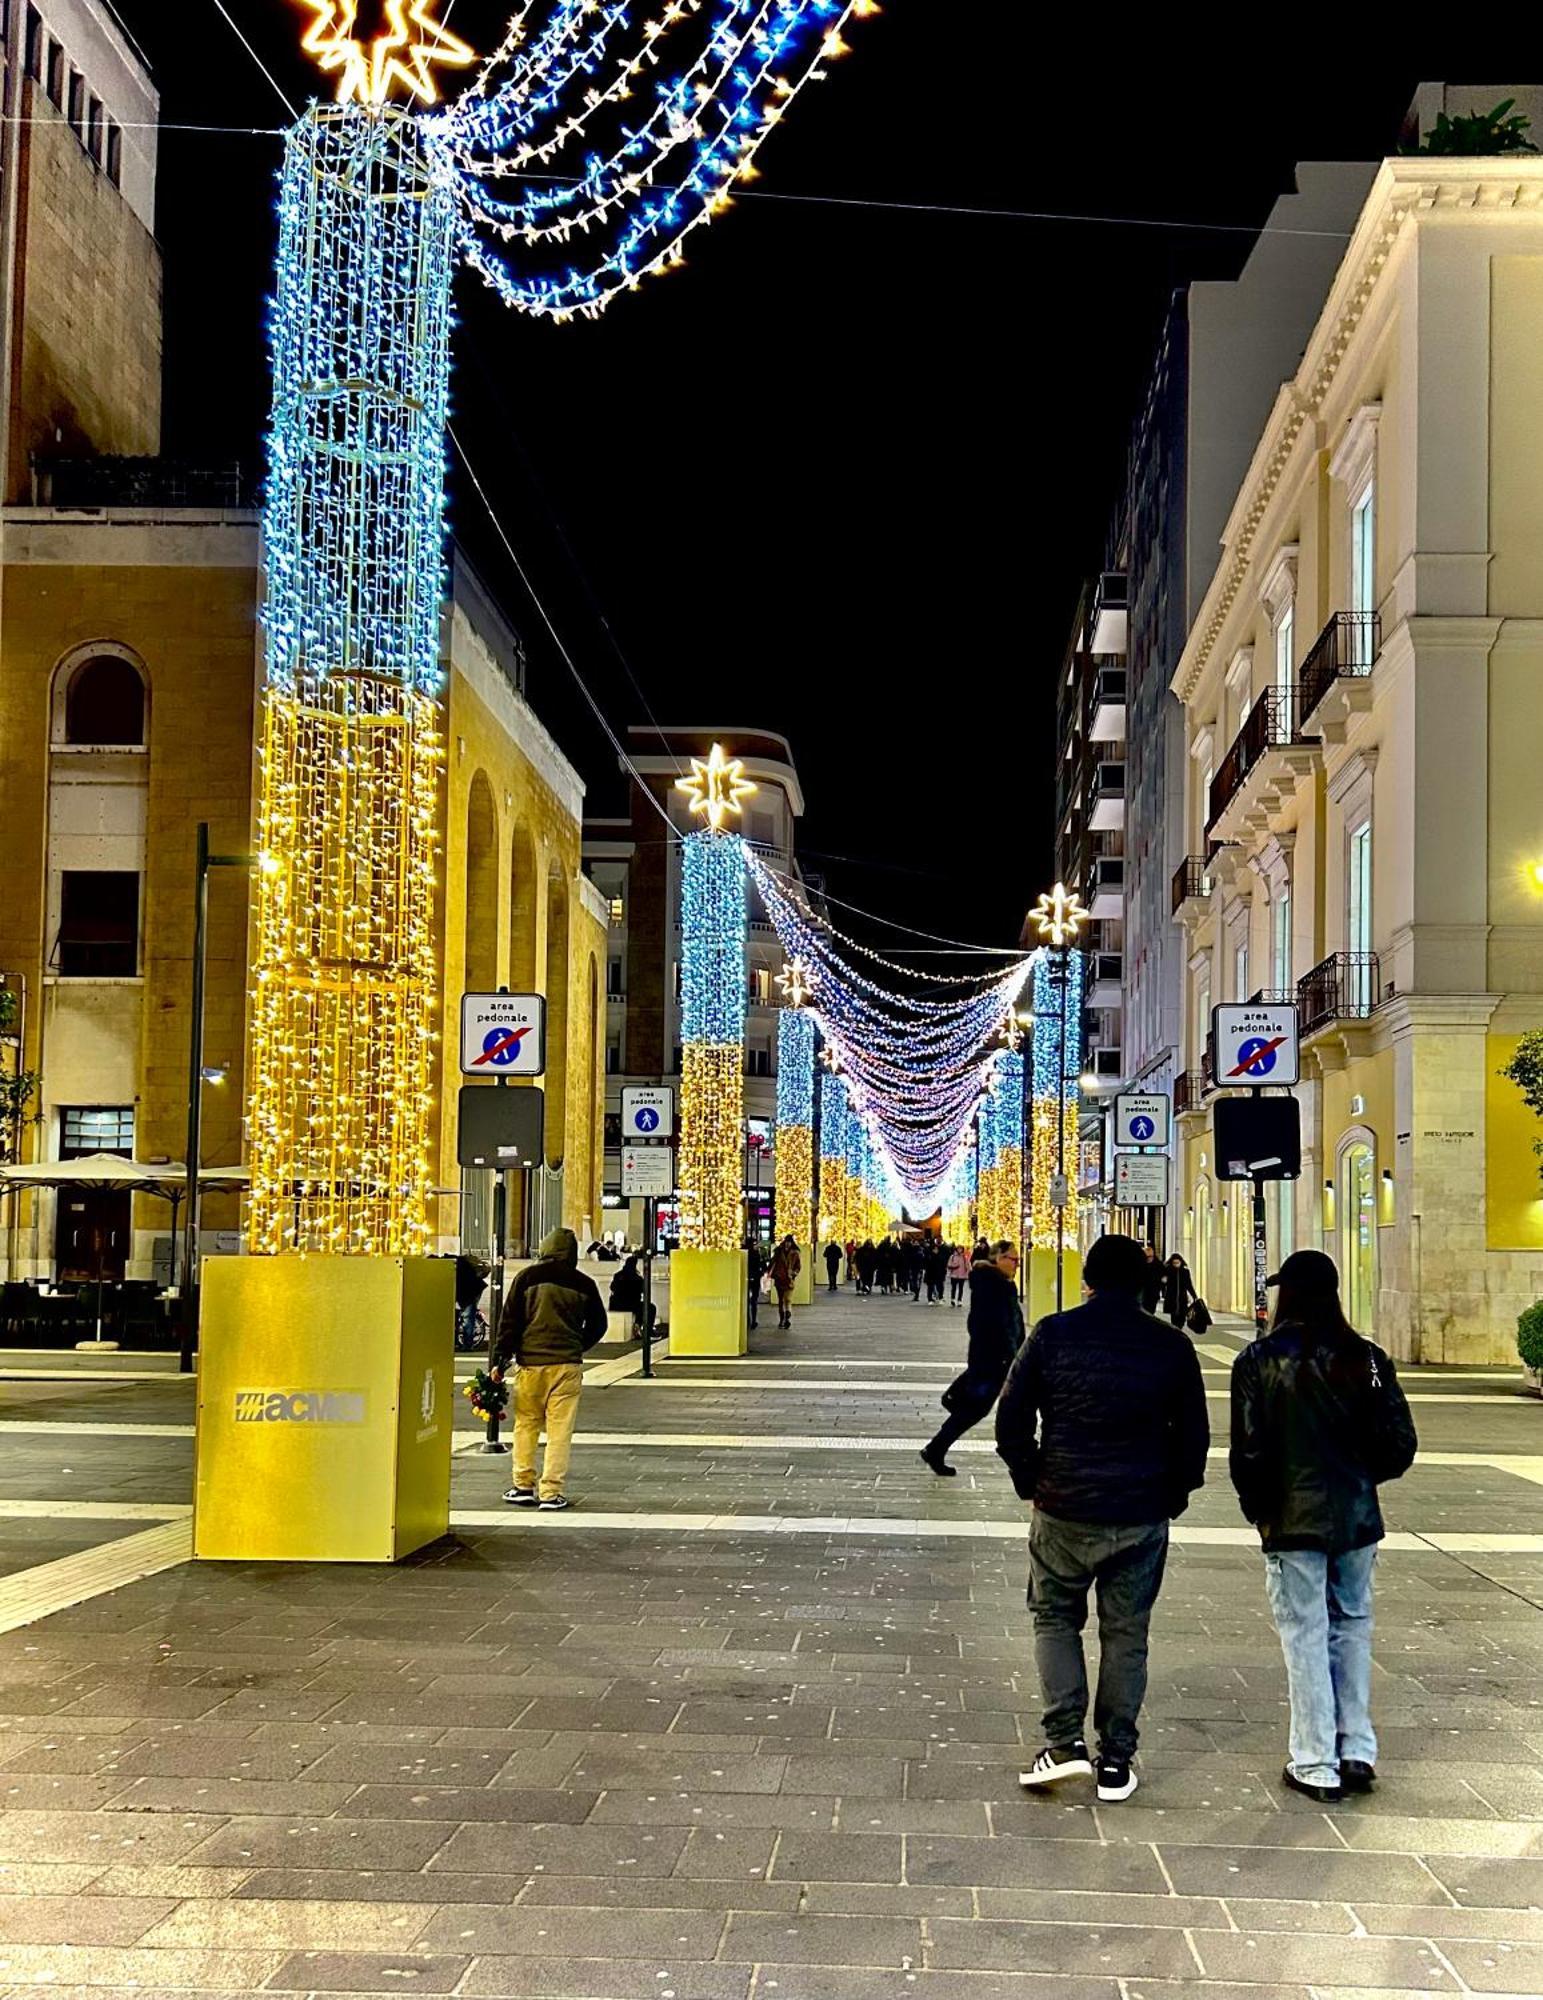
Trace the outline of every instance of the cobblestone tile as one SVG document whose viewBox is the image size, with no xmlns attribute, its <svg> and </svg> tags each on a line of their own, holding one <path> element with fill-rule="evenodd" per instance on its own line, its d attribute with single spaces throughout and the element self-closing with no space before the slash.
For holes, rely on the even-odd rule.
<svg viewBox="0 0 1543 2000">
<path fill-rule="evenodd" d="M 1258 1971 L 1268 1978 L 1301 1979 L 1315 1986 L 1429 1992 L 1457 1992 L 1460 1986 L 1429 1944 L 1397 1939 L 1312 1936 L 1229 1934 L 1209 1931 L 1195 1934 L 1195 1945 L 1208 1977 L 1246 1981 Z"/>
<path fill-rule="evenodd" d="M 672 1873 L 683 1852 L 687 1836 L 678 1829 L 656 1827 L 570 1826 L 542 1828 L 482 1824 L 462 1826 L 435 1857 L 431 1873 L 458 1871 L 522 1876 L 539 1873 L 595 1876 L 623 1872 L 664 1877 Z"/>
<path fill-rule="evenodd" d="M 395 1957 L 379 1954 L 322 1952 L 304 1952 L 288 1957 L 268 1981 L 266 1990 L 293 1992 L 343 1992 L 362 1994 L 404 1992 L 448 1995 L 456 1990 L 471 1961 L 465 1956 L 407 1954 Z"/>
<path fill-rule="evenodd" d="M 735 1914 L 730 1918 L 720 1957 L 727 1962 L 772 1962 L 789 1965 L 910 1968 L 921 1964 L 922 1931 L 916 1920 L 882 1917 L 837 1916 L 789 1918 Z"/>
</svg>

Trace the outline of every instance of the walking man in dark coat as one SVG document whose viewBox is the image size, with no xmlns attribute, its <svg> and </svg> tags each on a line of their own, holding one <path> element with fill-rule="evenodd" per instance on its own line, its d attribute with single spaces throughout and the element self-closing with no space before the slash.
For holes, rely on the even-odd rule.
<svg viewBox="0 0 1543 2000">
<path fill-rule="evenodd" d="M 1149 1622 L 1164 1573 L 1171 1523 L 1203 1482 L 1210 1436 L 1205 1396 L 1197 1354 L 1188 1336 L 1141 1309 L 1147 1271 L 1141 1244 L 1126 1236 L 1104 1236 L 1090 1249 L 1083 1272 L 1088 1302 L 1038 1323 L 1014 1366 L 997 1408 L 997 1445 L 1021 1498 L 1034 1501 L 1030 1532 L 1030 1590 L 1047 1743 L 1020 1781 L 1034 1791 L 1095 1774 L 1084 1733 L 1089 1693 L 1082 1637 L 1090 1593 L 1096 1592 L 1101 1657 L 1093 1720 L 1099 1736 L 1097 1795 L 1106 1803 L 1130 1798 L 1138 1782 L 1131 1768 L 1147 1681 Z"/>
<path fill-rule="evenodd" d="M 970 1301 L 967 1328 L 969 1346 L 965 1370 L 949 1386 L 942 1399 L 946 1415 L 943 1425 L 919 1455 L 938 1477 L 955 1477 L 957 1470 L 947 1462 L 947 1452 L 957 1440 L 987 1416 L 1000 1393 L 1024 1338 L 1024 1321 L 1017 1288 L 1019 1258 L 1016 1246 L 1005 1240 L 995 1244 L 990 1260 L 978 1260 L 969 1273 Z"/>
</svg>

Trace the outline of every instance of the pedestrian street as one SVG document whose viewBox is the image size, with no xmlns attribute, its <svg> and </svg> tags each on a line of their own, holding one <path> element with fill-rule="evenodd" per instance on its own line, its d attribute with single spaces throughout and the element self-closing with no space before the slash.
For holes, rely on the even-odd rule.
<svg viewBox="0 0 1543 2000">
<path fill-rule="evenodd" d="M 1509 1369 L 1404 1370 L 1423 1450 L 1411 1475 L 1387 1491 L 1375 1686 L 1382 1783 L 1374 1795 L 1324 1809 L 1284 1791 L 1285 1687 L 1257 1552 L 1225 1480 L 1228 1367 L 1243 1331 L 1223 1320 L 1200 1343 L 1214 1436 L 1209 1484 L 1180 1524 L 1152 1636 L 1152 1677 L 1134 1800 L 1097 1806 L 1089 1784 L 1026 1797 L 1017 1775 L 1042 1741 L 1024 1588 L 1026 1519 L 983 1426 L 955 1448 L 958 1478 L 938 1480 L 916 1458 L 964 1348 L 964 1312 L 844 1291 L 798 1312 L 790 1335 L 763 1325 L 744 1360 L 670 1361 L 645 1382 L 635 1354 L 600 1350 L 580 1410 L 567 1515 L 516 1514 L 500 1501 L 509 1470 L 459 1402 L 451 1537 L 395 1570 L 187 1562 L 195 1386 L 154 1356 L 5 1355 L 0 1544 L 0 1993 L 418 1992 L 553 2000 L 1080 2000 L 1543 1991 L 1543 1408 Z"/>
</svg>

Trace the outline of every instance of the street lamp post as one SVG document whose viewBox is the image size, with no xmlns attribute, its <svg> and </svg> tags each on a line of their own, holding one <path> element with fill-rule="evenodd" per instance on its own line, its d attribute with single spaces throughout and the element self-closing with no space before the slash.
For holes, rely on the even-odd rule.
<svg viewBox="0 0 1543 2000">
<path fill-rule="evenodd" d="M 1057 1118 L 1056 1170 L 1052 1188 L 1052 1202 L 1056 1215 L 1056 1307 L 1059 1312 L 1064 1304 L 1064 1261 L 1067 1211 L 1070 1198 L 1070 1183 L 1066 1171 L 1065 1140 L 1068 1013 L 1070 981 L 1070 952 L 1076 947 L 1080 930 L 1091 916 L 1075 891 L 1068 891 L 1063 882 L 1057 882 L 1052 890 L 1042 895 L 1030 916 L 1042 941 L 1055 951 L 1060 990 L 1059 1027 L 1056 1064 Z"/>
<path fill-rule="evenodd" d="M 210 851 L 208 822 L 197 826 L 189 1070 L 184 1233 L 180 1274 L 181 1297 L 179 1365 L 181 1373 L 191 1373 L 197 1338 L 199 1309 L 198 1238 L 200 1217 L 199 1182 L 202 1135 L 202 1096 L 205 1079 L 204 1038 L 209 874 L 213 868 L 250 868 L 255 858 L 249 855 L 213 855 Z"/>
</svg>

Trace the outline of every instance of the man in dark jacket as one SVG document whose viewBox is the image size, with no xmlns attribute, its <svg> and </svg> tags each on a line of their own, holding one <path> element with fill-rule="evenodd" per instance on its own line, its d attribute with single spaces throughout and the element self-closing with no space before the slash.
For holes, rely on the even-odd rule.
<svg viewBox="0 0 1543 2000">
<path fill-rule="evenodd" d="M 578 1270 L 578 1242 L 572 1230 L 558 1228 L 541 1245 L 539 1260 L 519 1274 L 500 1314 L 493 1352 L 494 1372 L 504 1371 L 512 1358 L 517 1367 L 513 1428 L 514 1484 L 504 1497 L 510 1505 L 562 1512 L 572 1504 L 563 1496 L 583 1379 L 582 1356 L 606 1336 L 607 1312 L 593 1279 Z M 538 1492 L 536 1466 L 538 1441 L 544 1427 L 548 1439 Z"/>
<path fill-rule="evenodd" d="M 1323 1252 L 1308 1250 L 1292 1254 L 1268 1284 L 1280 1290 L 1273 1328 L 1241 1353 L 1233 1365 L 1230 1471 L 1245 1517 L 1258 1528 L 1265 1557 L 1267 1593 L 1285 1657 L 1290 1699 L 1290 1759 L 1283 1773 L 1285 1785 L 1321 1803 L 1335 1803 L 1346 1791 L 1369 1792 L 1376 1783 L 1377 1742 L 1371 1714 L 1374 1559 L 1385 1532 L 1377 1485 L 1404 1475 L 1417 1454 L 1416 1428 L 1390 1357 L 1351 1328 L 1342 1313 L 1336 1266 Z"/>
<path fill-rule="evenodd" d="M 1005 1240 L 996 1244 L 989 1260 L 976 1261 L 969 1276 L 970 1300 L 967 1323 L 968 1349 L 966 1368 L 945 1391 L 942 1400 L 946 1415 L 943 1425 L 921 1452 L 922 1461 L 939 1477 L 955 1477 L 957 1469 L 947 1463 L 947 1453 L 956 1441 L 988 1415 L 1000 1392 L 1024 1339 L 1024 1321 L 1017 1288 L 1019 1258 L 1016 1246 Z"/>
<path fill-rule="evenodd" d="M 1143 1311 L 1140 1300 L 1147 1277 L 1143 1247 L 1132 1238 L 1106 1235 L 1089 1250 L 1083 1273 L 1089 1301 L 1038 1323 L 1013 1368 L 997 1408 L 997 1445 L 1021 1497 L 1035 1502 L 1030 1531 L 1030 1590 L 1047 1743 L 1020 1781 L 1034 1790 L 1093 1773 L 1084 1731 L 1089 1689 L 1082 1640 L 1090 1591 L 1096 1588 L 1101 1661 L 1093 1716 L 1099 1739 L 1097 1796 L 1108 1803 L 1130 1797 L 1138 1783 L 1131 1769 L 1147 1680 L 1148 1629 L 1165 1568 L 1171 1519 L 1183 1513 L 1204 1478 L 1210 1434 L 1203 1383 L 1194 1347 L 1186 1336 Z"/>
</svg>

